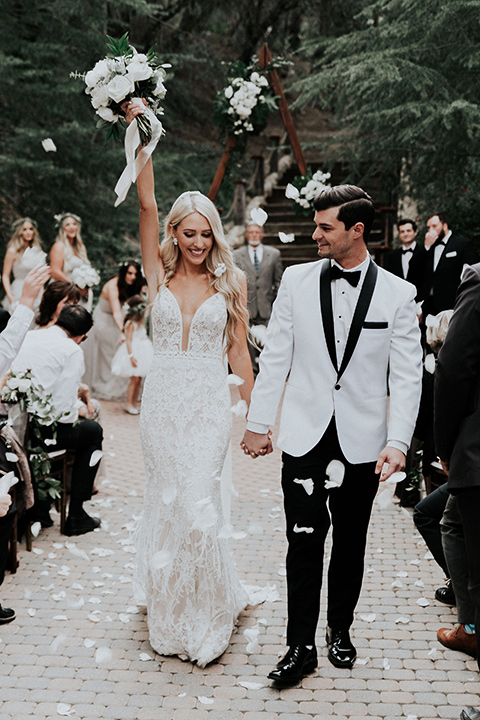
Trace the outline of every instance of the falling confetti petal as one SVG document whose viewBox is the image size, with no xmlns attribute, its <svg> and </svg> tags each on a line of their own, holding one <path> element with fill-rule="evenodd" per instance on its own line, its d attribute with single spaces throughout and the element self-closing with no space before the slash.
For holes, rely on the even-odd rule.
<svg viewBox="0 0 480 720">
<path fill-rule="evenodd" d="M 19 456 L 12 452 L 5 452 L 5 459 L 9 462 L 13 463 L 17 463 L 19 458 L 17 457 Z"/>
<path fill-rule="evenodd" d="M 35 538 L 38 537 L 39 533 L 41 529 L 41 524 L 40 522 L 36 522 L 32 524 L 30 528 L 31 533 Z"/>
<path fill-rule="evenodd" d="M 436 363 L 435 356 L 432 352 L 425 357 L 424 364 L 425 369 L 428 373 L 433 374 L 434 374 L 436 367 Z"/>
<path fill-rule="evenodd" d="M 96 623 L 100 621 L 100 618 L 96 615 L 92 613 L 88 615 L 88 619 L 92 620 L 91 621 Z"/>
<path fill-rule="evenodd" d="M 369 614 L 360 614 L 359 617 L 366 622 L 370 623 L 376 620 L 376 615 L 375 613 L 371 613 Z"/>
<path fill-rule="evenodd" d="M 65 546 L 69 551 L 73 555 L 81 558 L 90 563 L 90 558 L 86 552 L 82 548 L 78 548 L 76 544 L 72 542 L 66 541 Z"/>
<path fill-rule="evenodd" d="M 95 661 L 98 663 L 104 663 L 109 662 L 112 658 L 112 651 L 107 647 L 100 647 L 96 650 L 95 657 Z"/>
<path fill-rule="evenodd" d="M 293 483 L 301 484 L 308 495 L 312 495 L 314 488 L 314 484 L 312 479 L 311 478 L 305 479 L 301 479 L 295 478 Z"/>
<path fill-rule="evenodd" d="M 391 475 L 387 480 L 382 483 L 386 485 L 391 485 L 396 484 L 403 481 L 406 477 L 406 473 L 404 472 L 396 472 Z"/>
<path fill-rule="evenodd" d="M 293 233 L 289 234 L 283 232 L 279 232 L 278 235 L 281 242 L 286 244 L 291 243 L 295 241 L 295 236 Z"/>
<path fill-rule="evenodd" d="M 99 463 L 104 454 L 103 451 L 99 450 L 95 450 L 92 454 L 89 461 L 89 466 L 92 467 Z"/>
<path fill-rule="evenodd" d="M 247 413 L 248 409 L 248 407 L 246 401 L 242 399 L 240 399 L 235 405 L 231 407 L 231 409 L 232 413 L 238 417 L 245 417 Z"/>
<path fill-rule="evenodd" d="M 239 386 L 243 385 L 245 381 L 240 377 L 234 374 L 229 374 L 227 377 L 227 385 L 232 385 Z"/>
<path fill-rule="evenodd" d="M 293 184 L 289 183 L 286 185 L 285 195 L 288 199 L 295 200 L 300 196 L 300 191 Z"/>
<path fill-rule="evenodd" d="M 266 326 L 262 325 L 252 325 L 250 329 L 251 333 L 258 344 L 263 347 L 265 345 L 267 330 Z"/>
<path fill-rule="evenodd" d="M 238 684 L 239 685 L 249 690 L 258 690 L 264 687 L 265 687 L 263 683 L 259 683 L 246 681 L 239 681 Z"/>
<path fill-rule="evenodd" d="M 415 603 L 422 607 L 426 607 L 430 605 L 430 603 L 428 599 L 424 598 L 419 598 Z"/>
<path fill-rule="evenodd" d="M 57 150 L 55 144 L 51 138 L 46 138 L 41 141 L 41 143 L 43 148 L 45 152 L 56 152 Z M 66 714 L 68 713 L 64 713 L 62 714 Z"/>
<path fill-rule="evenodd" d="M 253 222 L 261 227 L 264 225 L 268 218 L 268 214 L 261 208 L 255 208 L 250 211 L 250 216 Z"/>
<path fill-rule="evenodd" d="M 330 489 L 334 487 L 340 487 L 343 482 L 345 471 L 345 466 L 341 461 L 334 459 L 328 465 L 326 469 L 326 474 L 330 480 L 325 480 L 325 485 L 326 489 Z"/>
<path fill-rule="evenodd" d="M 293 532 L 298 533 L 305 533 L 310 534 L 314 532 L 314 528 L 310 527 L 299 527 L 296 523 L 293 529 Z"/>
</svg>

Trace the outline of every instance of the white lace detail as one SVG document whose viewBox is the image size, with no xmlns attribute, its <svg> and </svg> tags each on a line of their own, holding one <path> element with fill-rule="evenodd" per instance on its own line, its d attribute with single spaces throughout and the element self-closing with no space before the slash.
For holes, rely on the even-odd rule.
<svg viewBox="0 0 480 720">
<path fill-rule="evenodd" d="M 141 431 L 146 470 L 144 509 L 136 534 L 136 591 L 142 591 L 146 599 L 151 646 L 161 654 L 188 658 L 203 666 L 223 653 L 227 646 L 239 612 L 248 604 L 246 594 L 239 582 L 228 539 L 217 537 L 224 524 L 220 487 L 220 478 L 231 435 L 230 395 L 226 381 L 227 373 L 223 358 L 223 336 L 227 315 L 224 297 L 220 294 L 213 295 L 199 307 L 192 321 L 187 352 L 181 350 L 182 320 L 179 306 L 172 292 L 163 286 L 154 303 L 151 315 L 155 355 L 145 385 L 142 402 Z"/>
</svg>

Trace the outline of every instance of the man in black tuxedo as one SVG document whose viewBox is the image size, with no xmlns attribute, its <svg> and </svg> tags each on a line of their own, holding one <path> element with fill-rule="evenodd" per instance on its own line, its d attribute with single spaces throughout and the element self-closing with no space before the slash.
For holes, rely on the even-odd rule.
<svg viewBox="0 0 480 720">
<path fill-rule="evenodd" d="M 387 257 L 385 266 L 388 271 L 401 278 L 415 285 L 418 294 L 420 290 L 423 279 L 424 266 L 427 255 L 427 253 L 423 245 L 416 242 L 416 238 L 418 231 L 415 221 L 410 219 L 405 218 L 398 221 L 397 226 L 402 246 L 390 252 Z"/>
<path fill-rule="evenodd" d="M 465 270 L 445 342 L 439 354 L 438 365 L 435 374 L 435 438 L 436 448 L 444 469 L 448 474 L 448 491 L 456 496 L 458 509 L 463 527 L 468 563 L 470 596 L 474 606 L 477 649 L 477 660 L 480 669 L 480 548 L 480 432 L 480 263 Z M 471 707 L 462 711 L 462 720 L 480 720 L 480 712 Z"/>
<path fill-rule="evenodd" d="M 422 313 L 424 318 L 429 314 L 435 315 L 444 310 L 450 309 L 454 307 L 457 290 L 460 283 L 461 275 L 465 265 L 471 265 L 479 261 L 478 254 L 470 240 L 453 234 L 448 225 L 447 219 L 444 213 L 439 212 L 430 216 L 427 221 L 428 232 L 425 237 L 425 246 L 427 253 L 423 283 L 419 297 L 423 302 Z"/>
</svg>

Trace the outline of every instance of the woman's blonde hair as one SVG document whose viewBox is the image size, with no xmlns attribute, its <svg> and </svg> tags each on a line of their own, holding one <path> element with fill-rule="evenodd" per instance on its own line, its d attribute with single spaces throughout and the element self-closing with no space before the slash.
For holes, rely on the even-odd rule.
<svg viewBox="0 0 480 720">
<path fill-rule="evenodd" d="M 235 265 L 232 252 L 225 239 L 223 228 L 219 214 L 211 200 L 198 191 L 189 191 L 182 194 L 178 197 L 165 220 L 164 227 L 164 238 L 160 246 L 160 253 L 165 269 L 164 285 L 168 283 L 176 271 L 180 257 L 180 250 L 173 240 L 172 228 L 176 229 L 185 217 L 196 212 L 202 215 L 208 222 L 211 228 L 213 236 L 213 245 L 205 260 L 206 268 L 212 277 L 211 286 L 225 297 L 227 312 L 227 321 L 224 334 L 227 353 L 236 341 L 235 328 L 238 322 L 248 331 L 248 312 L 244 301 L 242 287 L 240 280 L 241 272 Z M 226 268 L 219 276 L 215 276 L 215 271 L 224 267 Z"/>
<path fill-rule="evenodd" d="M 24 249 L 24 243 L 22 235 L 23 227 L 26 222 L 30 223 L 34 230 L 33 241 L 32 239 L 31 247 L 35 247 L 42 249 L 41 244 L 41 240 L 36 222 L 29 217 L 23 217 L 13 223 L 12 228 L 12 236 L 8 244 L 7 250 L 11 249 L 15 250 L 16 256 L 23 254 Z"/>
<path fill-rule="evenodd" d="M 77 222 L 78 230 L 75 238 L 73 244 L 74 253 L 79 257 L 86 262 L 88 262 L 87 252 L 81 236 L 81 226 L 82 222 L 80 217 L 72 213 L 65 213 L 56 217 L 59 223 L 58 233 L 55 242 L 62 242 L 67 247 L 71 247 L 65 230 L 65 226 L 68 219 L 72 218 Z"/>
</svg>

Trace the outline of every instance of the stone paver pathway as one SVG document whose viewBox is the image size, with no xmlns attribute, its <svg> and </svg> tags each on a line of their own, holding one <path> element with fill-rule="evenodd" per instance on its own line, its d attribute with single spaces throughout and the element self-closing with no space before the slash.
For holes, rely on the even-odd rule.
<svg viewBox="0 0 480 720">
<path fill-rule="evenodd" d="M 142 505 L 143 465 L 136 417 L 126 416 L 119 403 L 104 403 L 106 476 L 99 484 L 100 492 L 91 503 L 91 512 L 102 516 L 101 530 L 71 540 L 59 534 L 58 524 L 39 535 L 30 554 L 21 546 L 18 574 L 7 576 L 1 591 L 1 603 L 17 611 L 17 620 L 0 628 L 0 720 L 68 717 L 89 719 L 140 720 L 274 720 L 382 718 L 457 718 L 463 705 L 479 705 L 480 684 L 475 662 L 465 655 L 446 650 L 436 640 L 437 628 L 455 623 L 455 612 L 433 600 L 434 589 L 443 583 L 442 575 L 415 531 L 409 513 L 394 506 L 375 509 L 369 537 L 366 577 L 353 631 L 360 659 L 351 671 L 339 671 L 328 663 L 323 637 L 324 609 L 318 630 L 319 670 L 296 688 L 280 691 L 270 688 L 266 676 L 284 651 L 285 614 L 284 523 L 279 490 L 280 452 L 253 461 L 245 457 L 238 447 L 244 423 L 235 417 L 233 444 L 234 483 L 238 494 L 233 503 L 232 519 L 235 530 L 246 532 L 246 537 L 233 542 L 240 575 L 249 585 L 276 585 L 281 599 L 251 608 L 242 614 L 228 650 L 215 664 L 200 670 L 188 662 L 157 656 L 149 645 L 144 610 L 133 604 L 131 583 L 134 556 L 128 532 Z M 245 629 L 257 628 L 260 650 L 248 655 Z M 424 608 L 417 602 L 423 597 L 429 602 Z"/>
</svg>

